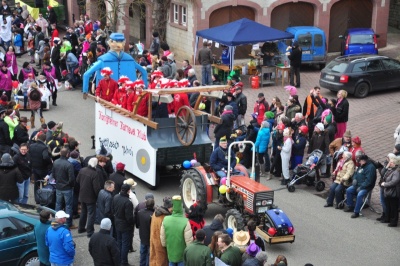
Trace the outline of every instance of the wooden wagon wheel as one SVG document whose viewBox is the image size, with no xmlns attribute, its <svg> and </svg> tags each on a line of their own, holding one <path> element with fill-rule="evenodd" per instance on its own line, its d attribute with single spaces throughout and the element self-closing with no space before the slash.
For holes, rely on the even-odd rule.
<svg viewBox="0 0 400 266">
<path fill-rule="evenodd" d="M 196 119 L 196 118 L 193 112 L 190 107 L 186 106 L 181 106 L 183 107 L 180 107 L 177 113 L 175 118 L 175 122 L 176 132 L 178 139 L 182 145 L 186 146 L 190 146 L 195 140 L 197 132 Z"/>
</svg>

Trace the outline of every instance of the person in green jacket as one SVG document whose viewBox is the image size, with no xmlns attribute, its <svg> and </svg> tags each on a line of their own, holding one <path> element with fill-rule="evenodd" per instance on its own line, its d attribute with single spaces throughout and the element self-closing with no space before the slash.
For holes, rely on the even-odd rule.
<svg viewBox="0 0 400 266">
<path fill-rule="evenodd" d="M 16 115 L 15 110 L 11 109 L 8 109 L 6 112 L 6 116 L 4 117 L 4 121 L 8 126 L 9 127 L 10 139 L 12 140 L 14 136 L 14 132 L 16 125 L 17 127 L 19 123 L 18 118 Z"/>
<path fill-rule="evenodd" d="M 193 241 L 193 237 L 191 227 L 188 219 L 184 216 L 183 212 L 182 201 L 181 196 L 177 195 L 172 197 L 172 201 L 173 205 L 172 215 L 165 217 L 161 226 L 160 237 L 161 241 L 161 245 L 167 249 L 167 253 L 169 264 L 171 266 L 183 266 L 183 254 L 186 247 Z"/>
<path fill-rule="evenodd" d="M 200 229 L 196 231 L 196 240 L 191 244 L 184 250 L 183 259 L 185 265 L 196 266 L 211 266 L 212 264 L 212 258 L 213 256 L 211 252 L 210 248 L 204 245 L 204 240 L 206 237 L 205 231 L 202 229 Z"/>
<path fill-rule="evenodd" d="M 44 266 L 51 265 L 49 261 L 49 254 L 50 256 L 49 249 L 45 243 L 45 237 L 47 229 L 51 226 L 51 214 L 50 212 L 46 210 L 42 210 L 40 213 L 40 220 L 34 227 L 34 231 L 36 239 L 38 256 L 39 256 L 40 266 Z"/>
<path fill-rule="evenodd" d="M 242 255 L 240 250 L 238 247 L 231 245 L 232 241 L 232 239 L 226 234 L 222 234 L 218 237 L 218 241 L 217 243 L 221 252 L 220 260 L 222 261 L 226 264 L 232 266 L 241 266 L 242 262 Z"/>
</svg>

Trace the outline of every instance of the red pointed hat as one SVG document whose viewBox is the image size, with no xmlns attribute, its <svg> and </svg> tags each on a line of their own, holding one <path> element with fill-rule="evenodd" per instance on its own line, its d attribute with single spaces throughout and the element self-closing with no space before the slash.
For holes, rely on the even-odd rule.
<svg viewBox="0 0 400 266">
<path fill-rule="evenodd" d="M 160 71 L 154 71 L 151 75 L 151 79 L 154 79 L 156 77 L 161 77 L 162 78 L 163 77 L 163 73 Z"/>
<path fill-rule="evenodd" d="M 136 88 L 144 88 L 145 86 L 144 81 L 142 80 L 135 80 L 137 81 L 133 82 L 133 87 Z"/>
<path fill-rule="evenodd" d="M 122 77 L 121 75 L 118 81 L 118 83 L 125 83 L 130 80 L 129 79 L 127 76 L 122 75 Z"/>
<path fill-rule="evenodd" d="M 178 87 L 185 88 L 183 87 L 187 87 L 191 84 L 190 83 L 188 79 L 183 79 L 179 81 L 178 82 Z"/>
<path fill-rule="evenodd" d="M 125 88 L 128 89 L 133 89 L 134 87 L 134 82 L 129 80 L 125 82 Z"/>
<path fill-rule="evenodd" d="M 104 67 L 106 68 L 103 68 L 100 72 L 102 76 L 106 75 L 110 75 L 109 76 L 113 74 L 112 70 L 108 67 Z"/>
</svg>

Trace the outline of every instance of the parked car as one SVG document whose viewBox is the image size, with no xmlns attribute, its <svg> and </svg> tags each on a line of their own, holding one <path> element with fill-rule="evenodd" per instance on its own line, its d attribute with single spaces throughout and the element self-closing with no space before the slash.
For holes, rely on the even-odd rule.
<svg viewBox="0 0 400 266">
<path fill-rule="evenodd" d="M 50 211 L 54 214 L 54 211 L 45 207 L 39 206 L 38 207 L 29 205 L 14 205 L 6 201 L 0 200 L 0 265 L 5 266 L 26 266 L 39 265 L 39 260 L 37 252 L 37 246 L 34 231 L 34 226 L 39 220 L 39 213 L 42 209 L 46 209 Z"/>
<path fill-rule="evenodd" d="M 321 87 L 334 91 L 345 90 L 349 93 L 361 98 L 366 96 L 371 92 L 378 91 L 400 87 L 400 61 L 385 56 L 369 55 L 352 55 L 350 56 L 341 56 L 331 61 L 321 72 L 319 83 Z"/>
<path fill-rule="evenodd" d="M 341 55 L 367 54 L 378 54 L 378 50 L 377 39 L 380 35 L 375 34 L 374 30 L 370 28 L 351 28 L 346 30 L 345 34 L 338 37 L 342 39 L 341 48 Z"/>
<path fill-rule="evenodd" d="M 297 26 L 295 27 L 288 27 L 285 31 L 294 34 L 294 39 L 290 40 L 280 41 L 278 44 L 278 48 L 281 54 L 285 54 L 287 47 L 292 45 L 292 41 L 297 40 L 302 50 L 302 64 L 306 64 L 311 65 L 311 64 L 318 65 L 321 69 L 325 67 L 327 54 L 326 36 L 323 30 L 317 27 L 311 26 Z"/>
</svg>

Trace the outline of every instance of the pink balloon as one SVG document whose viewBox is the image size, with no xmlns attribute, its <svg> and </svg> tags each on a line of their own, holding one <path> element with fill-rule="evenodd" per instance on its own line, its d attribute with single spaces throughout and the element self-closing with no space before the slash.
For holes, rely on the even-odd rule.
<svg viewBox="0 0 400 266">
<path fill-rule="evenodd" d="M 223 177 L 221 180 L 221 185 L 226 185 L 226 179 L 227 181 L 226 177 Z"/>
<path fill-rule="evenodd" d="M 196 159 L 192 159 L 190 162 L 193 167 L 197 162 L 197 160 Z"/>
</svg>

